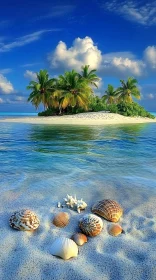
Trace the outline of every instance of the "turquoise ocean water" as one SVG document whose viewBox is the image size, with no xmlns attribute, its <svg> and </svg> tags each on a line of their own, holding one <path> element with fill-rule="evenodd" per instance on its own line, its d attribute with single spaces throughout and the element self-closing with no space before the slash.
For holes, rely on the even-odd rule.
<svg viewBox="0 0 156 280">
<path fill-rule="evenodd" d="M 16 189 L 24 188 L 28 185 L 38 189 L 42 185 L 50 184 L 59 188 L 68 184 L 81 188 L 88 188 L 92 185 L 104 182 L 109 182 L 109 184 L 126 184 L 126 182 L 133 187 L 138 185 L 151 190 L 156 191 L 156 123 L 147 124 L 104 126 L 83 126 L 39 125 L 11 123 L 0 123 L 0 192 Z"/>
</svg>

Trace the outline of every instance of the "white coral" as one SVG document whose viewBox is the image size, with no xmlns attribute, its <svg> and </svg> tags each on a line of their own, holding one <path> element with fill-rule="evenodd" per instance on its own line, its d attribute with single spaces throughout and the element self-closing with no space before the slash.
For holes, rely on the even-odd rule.
<svg viewBox="0 0 156 280">
<path fill-rule="evenodd" d="M 80 213 L 80 210 L 84 210 L 87 206 L 87 204 L 83 201 L 82 197 L 81 200 L 77 200 L 76 195 L 74 196 L 76 197 L 72 197 L 72 196 L 67 194 L 67 197 L 65 198 L 64 199 L 66 205 L 71 208 L 76 208 L 77 212 Z"/>
</svg>

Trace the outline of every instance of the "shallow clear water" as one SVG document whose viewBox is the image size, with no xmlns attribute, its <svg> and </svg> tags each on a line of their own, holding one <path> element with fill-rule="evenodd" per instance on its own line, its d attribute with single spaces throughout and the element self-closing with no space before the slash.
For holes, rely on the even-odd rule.
<svg viewBox="0 0 156 280">
<path fill-rule="evenodd" d="M 156 124 L 144 124 L 97 127 L 61 126 L 40 125 L 7 123 L 0 123 L 0 130 L 0 192 L 7 190 L 26 188 L 28 184 L 33 188 L 39 188 L 50 184 L 52 187 L 61 188 L 68 184 L 68 185 L 83 189 L 98 184 L 106 183 L 119 185 L 127 183 L 133 187 L 138 185 L 151 190 L 156 190 Z"/>
</svg>

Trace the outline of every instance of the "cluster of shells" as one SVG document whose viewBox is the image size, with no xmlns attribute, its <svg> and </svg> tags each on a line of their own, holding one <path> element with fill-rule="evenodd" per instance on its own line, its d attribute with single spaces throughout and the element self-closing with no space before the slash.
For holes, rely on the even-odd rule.
<svg viewBox="0 0 156 280">
<path fill-rule="evenodd" d="M 73 234 L 70 239 L 63 237 L 58 237 L 53 243 L 51 247 L 51 254 L 62 258 L 66 260 L 72 257 L 76 257 L 78 254 L 78 246 L 82 246 L 83 244 L 87 242 L 87 236 L 93 237 L 100 234 L 103 228 L 103 222 L 100 216 L 109 221 L 114 222 L 118 222 L 123 213 L 123 209 L 117 202 L 113 200 L 106 199 L 96 203 L 92 208 L 93 214 L 87 214 L 82 217 L 79 221 L 79 227 L 82 232 Z M 15 229 L 25 231 L 34 231 L 39 227 L 40 223 L 39 219 L 33 211 L 29 210 L 22 210 L 14 213 L 10 218 L 10 226 Z M 69 214 L 65 212 L 60 212 L 55 215 L 52 222 L 57 227 L 63 228 L 69 224 L 70 218 Z M 123 232 L 122 226 L 116 224 L 109 228 L 109 234 L 116 236 Z M 67 203 L 70 198 L 71 201 L 72 196 L 68 196 Z M 83 200 L 81 200 L 84 206 Z"/>
</svg>

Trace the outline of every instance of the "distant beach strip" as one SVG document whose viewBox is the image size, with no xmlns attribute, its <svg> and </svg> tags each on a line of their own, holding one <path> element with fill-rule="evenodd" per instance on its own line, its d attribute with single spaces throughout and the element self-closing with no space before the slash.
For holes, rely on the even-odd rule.
<svg viewBox="0 0 156 280">
<path fill-rule="evenodd" d="M 106 125 L 113 124 L 111 125 L 120 124 L 127 124 L 148 123 L 154 123 L 156 122 L 156 118 L 154 119 L 147 118 L 141 117 L 129 117 L 114 113 L 104 112 L 88 112 L 86 113 L 82 113 L 70 115 L 57 116 L 43 117 L 33 116 L 35 117 L 21 117 L 15 118 L 11 117 L 3 119 L 0 119 L 0 122 L 10 122 L 25 123 L 40 124 L 44 124 L 67 125 Z"/>
</svg>

